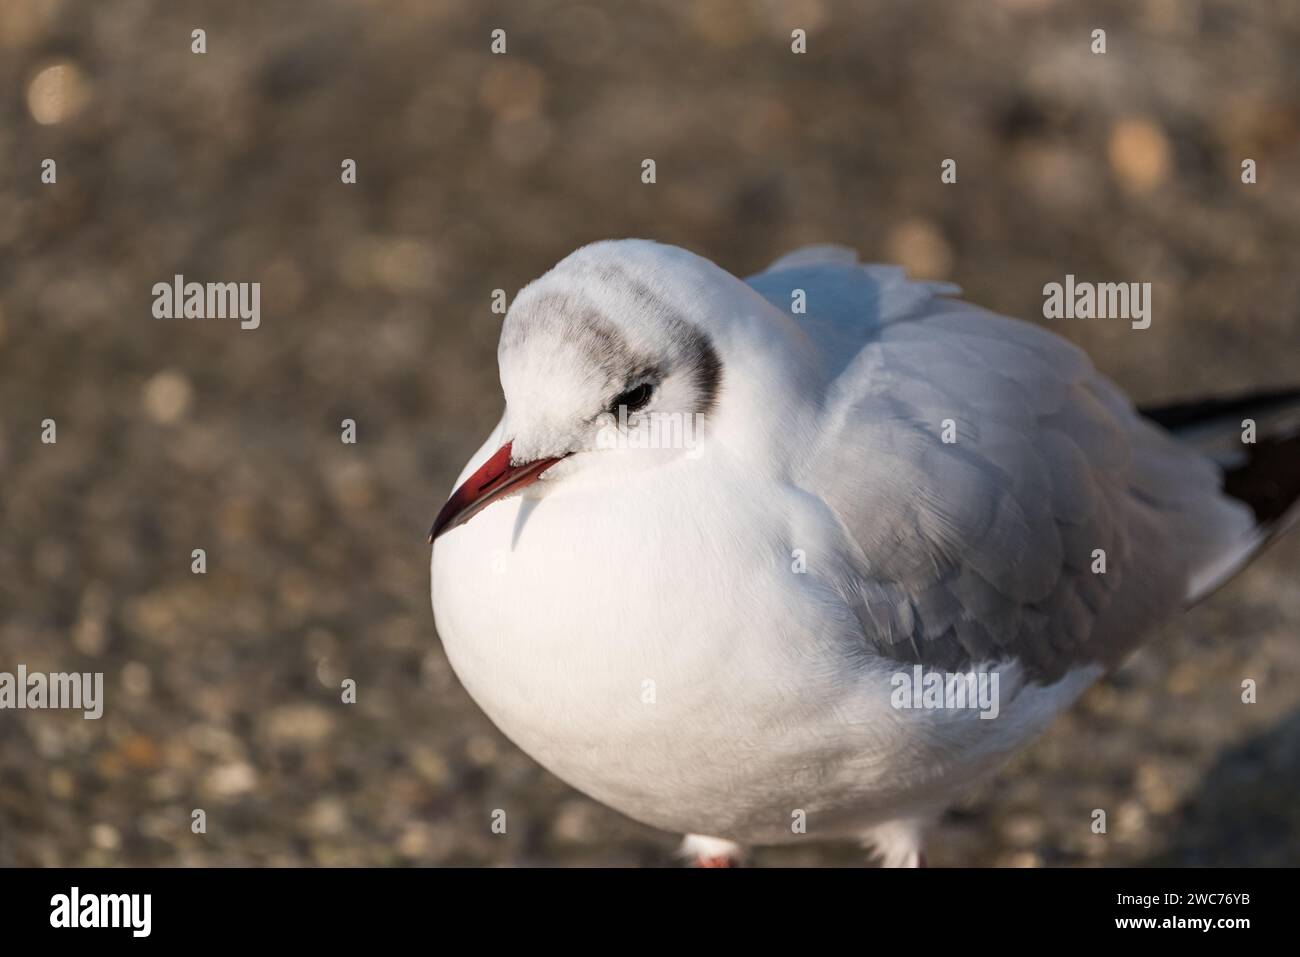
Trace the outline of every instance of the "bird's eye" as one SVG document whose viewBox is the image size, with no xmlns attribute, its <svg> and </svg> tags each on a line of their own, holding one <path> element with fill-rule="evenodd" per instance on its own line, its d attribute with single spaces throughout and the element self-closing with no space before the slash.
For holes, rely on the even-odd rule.
<svg viewBox="0 0 1300 957">
<path fill-rule="evenodd" d="M 654 387 L 651 383 L 643 383 L 615 397 L 611 405 L 611 412 L 617 415 L 620 407 L 626 407 L 628 413 L 636 412 L 645 406 L 653 395 Z"/>
</svg>

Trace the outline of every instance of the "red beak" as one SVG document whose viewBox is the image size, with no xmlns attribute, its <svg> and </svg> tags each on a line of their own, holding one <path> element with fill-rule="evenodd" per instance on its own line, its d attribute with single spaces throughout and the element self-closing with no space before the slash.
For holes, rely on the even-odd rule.
<svg viewBox="0 0 1300 957">
<path fill-rule="evenodd" d="M 512 443 L 507 443 L 495 453 L 458 488 L 454 491 L 437 516 L 430 531 L 428 540 L 430 544 L 443 533 L 465 523 L 493 502 L 517 492 L 536 481 L 546 469 L 559 461 L 559 457 L 541 459 L 519 465 L 510 465 Z"/>
</svg>

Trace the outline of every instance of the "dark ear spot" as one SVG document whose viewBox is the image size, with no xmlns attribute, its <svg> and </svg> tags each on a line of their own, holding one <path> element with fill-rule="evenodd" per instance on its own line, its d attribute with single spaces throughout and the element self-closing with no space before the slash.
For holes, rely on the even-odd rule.
<svg viewBox="0 0 1300 957">
<path fill-rule="evenodd" d="M 693 327 L 688 326 L 690 332 L 685 351 L 685 361 L 693 376 L 700 395 L 700 405 L 696 411 L 703 414 L 709 413 L 715 404 L 722 379 L 722 364 L 707 335 Z"/>
</svg>

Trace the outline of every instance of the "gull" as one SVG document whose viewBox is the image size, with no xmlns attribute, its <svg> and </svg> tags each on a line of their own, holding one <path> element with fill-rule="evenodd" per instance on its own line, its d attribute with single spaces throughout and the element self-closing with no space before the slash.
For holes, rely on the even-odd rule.
<svg viewBox="0 0 1300 957">
<path fill-rule="evenodd" d="M 478 705 L 518 747 L 573 787 L 642 823 L 684 836 L 683 852 L 705 867 L 738 864 L 749 847 L 813 839 L 861 841 L 887 866 L 923 865 L 927 837 L 944 808 L 965 798 L 1166 619 L 1220 587 L 1295 519 L 1300 491 L 1300 390 L 1171 405 L 1141 413 L 1075 346 L 1045 329 L 961 302 L 953 285 L 909 281 L 900 267 L 862 264 L 843 246 L 801 248 L 746 281 L 684 249 L 639 239 L 585 245 L 519 292 L 505 316 L 498 354 L 505 413 L 464 469 L 430 530 L 432 602 L 437 629 L 456 674 Z M 968 677 L 997 698 L 952 693 Z"/>
</svg>

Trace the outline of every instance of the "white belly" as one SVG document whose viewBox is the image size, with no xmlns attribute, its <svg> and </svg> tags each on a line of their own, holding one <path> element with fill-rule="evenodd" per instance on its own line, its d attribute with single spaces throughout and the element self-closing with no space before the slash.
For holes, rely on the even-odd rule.
<svg viewBox="0 0 1300 957">
<path fill-rule="evenodd" d="M 935 799 L 934 767 L 948 768 L 947 784 L 956 789 L 992 763 L 974 756 L 1009 749 L 1036 731 L 1078 688 L 1063 689 L 997 721 L 968 723 L 971 735 L 951 738 L 971 759 L 965 772 L 961 755 L 943 752 L 920 723 L 946 717 L 895 712 L 889 705 L 889 677 L 899 666 L 868 655 L 856 622 L 813 575 L 794 575 L 781 528 L 768 528 L 772 512 L 751 502 L 715 503 L 736 513 L 709 525 L 729 532 L 716 541 L 674 511 L 671 491 L 649 486 L 636 501 L 638 537 L 626 532 L 627 500 L 556 492 L 537 503 L 513 499 L 498 503 L 438 540 L 432 558 L 432 593 L 437 625 L 455 673 L 485 712 L 521 748 L 568 783 L 634 818 L 669 831 L 710 834 L 752 844 L 790 839 L 792 813 L 805 812 L 810 832 L 837 837 L 905 814 L 919 798 Z"/>
</svg>

